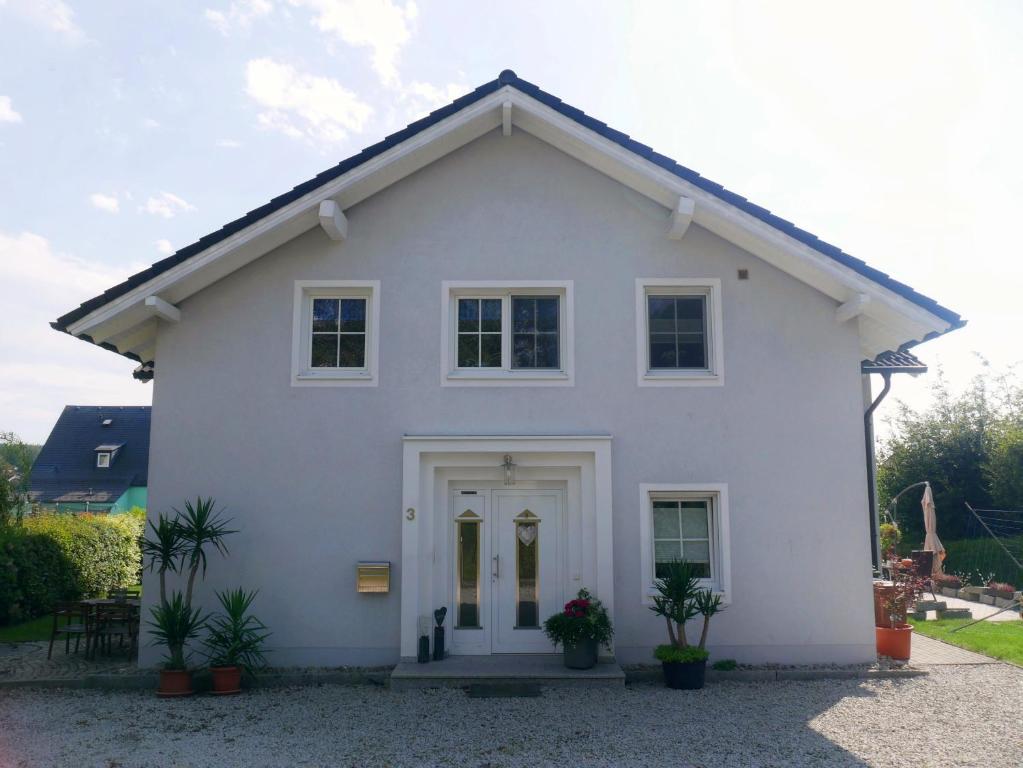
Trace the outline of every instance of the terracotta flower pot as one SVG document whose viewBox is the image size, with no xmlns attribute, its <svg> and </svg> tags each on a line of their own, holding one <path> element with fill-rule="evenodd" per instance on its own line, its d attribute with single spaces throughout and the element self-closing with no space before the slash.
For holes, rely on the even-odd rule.
<svg viewBox="0 0 1023 768">
<path fill-rule="evenodd" d="M 210 670 L 212 678 L 213 693 L 218 695 L 231 694 L 235 694 L 241 691 L 240 683 L 241 679 L 241 669 L 235 665 L 228 667 L 211 667 Z"/>
<path fill-rule="evenodd" d="M 911 653 L 911 640 L 913 628 L 910 624 L 898 624 L 894 627 L 875 627 L 877 654 L 894 659 L 908 661 Z"/>
<path fill-rule="evenodd" d="M 159 697 L 176 697 L 193 695 L 194 691 L 192 681 L 192 673 L 188 670 L 181 670 L 161 669 L 157 694 Z"/>
</svg>

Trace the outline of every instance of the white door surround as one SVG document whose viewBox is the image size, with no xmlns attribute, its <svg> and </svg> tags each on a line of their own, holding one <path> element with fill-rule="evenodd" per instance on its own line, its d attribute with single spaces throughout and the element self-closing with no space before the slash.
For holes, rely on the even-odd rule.
<svg viewBox="0 0 1023 768">
<path fill-rule="evenodd" d="M 406 436 L 403 441 L 403 522 L 401 576 L 401 657 L 415 658 L 420 620 L 442 606 L 448 606 L 447 635 L 453 652 L 484 654 L 495 652 L 545 652 L 551 648 L 537 639 L 535 646 L 519 640 L 500 639 L 495 632 L 476 630 L 477 641 L 464 631 L 455 642 L 455 575 L 454 494 L 462 490 L 487 489 L 490 498 L 511 500 L 517 495 L 534 495 L 539 503 L 553 492 L 563 501 L 557 514 L 558 536 L 542 539 L 548 547 L 557 538 L 557 552 L 540 573 L 546 597 L 540 596 L 540 622 L 558 607 L 552 601 L 571 597 L 584 586 L 600 597 L 613 617 L 613 586 L 611 492 L 611 438 L 607 436 Z M 489 541 L 480 565 L 482 578 L 491 578 L 492 557 Z M 510 455 L 515 465 L 514 484 L 506 485 L 503 456 Z M 467 505 L 482 513 L 484 500 L 477 494 L 479 506 Z M 499 594 L 500 578 L 491 584 Z M 494 520 L 501 516 L 495 502 Z"/>
</svg>

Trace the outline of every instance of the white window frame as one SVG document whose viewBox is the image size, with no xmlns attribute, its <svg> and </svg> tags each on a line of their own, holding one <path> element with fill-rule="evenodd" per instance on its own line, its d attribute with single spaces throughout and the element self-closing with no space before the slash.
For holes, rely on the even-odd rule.
<svg viewBox="0 0 1023 768">
<path fill-rule="evenodd" d="M 573 293 L 574 281 L 442 281 L 441 356 L 441 386 L 574 386 L 574 310 Z M 560 297 L 559 316 L 559 369 L 518 369 L 512 367 L 511 296 L 556 295 Z M 458 368 L 457 363 L 457 305 L 460 298 L 502 298 L 502 366 L 498 368 Z"/>
<path fill-rule="evenodd" d="M 637 380 L 639 386 L 722 386 L 724 382 L 724 354 L 721 288 L 721 281 L 716 278 L 638 278 L 635 285 L 636 307 Z M 649 365 L 649 338 L 647 300 L 649 295 L 682 295 L 706 297 L 706 338 L 708 367 L 704 369 L 651 369 Z"/>
<path fill-rule="evenodd" d="M 111 463 L 112 453 L 103 451 L 104 452 L 97 452 L 96 461 L 96 468 L 109 468 Z"/>
<path fill-rule="evenodd" d="M 380 281 L 354 280 L 297 280 L 294 287 L 294 300 L 291 379 L 292 386 L 377 386 L 379 365 Z M 328 298 L 337 299 L 356 298 L 367 300 L 365 364 L 362 368 L 313 368 L 310 364 L 312 336 L 312 300 L 316 298 Z"/>
<path fill-rule="evenodd" d="M 639 525 L 641 549 L 641 601 L 645 604 L 652 604 L 652 598 L 657 592 L 655 586 L 653 520 L 653 501 L 658 500 L 710 500 L 710 533 L 711 579 L 700 579 L 701 586 L 721 595 L 723 604 L 731 603 L 731 590 L 728 487 L 725 483 L 682 484 L 678 483 L 664 484 L 640 483 L 640 518 Z"/>
</svg>

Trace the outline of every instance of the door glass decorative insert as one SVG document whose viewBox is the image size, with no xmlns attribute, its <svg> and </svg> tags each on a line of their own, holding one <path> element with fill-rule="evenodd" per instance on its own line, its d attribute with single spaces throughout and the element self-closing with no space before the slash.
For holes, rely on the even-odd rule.
<svg viewBox="0 0 1023 768">
<path fill-rule="evenodd" d="M 516 628 L 539 628 L 538 583 L 539 557 L 538 520 L 517 520 L 516 524 Z M 529 515 L 528 511 L 523 515 Z"/>
<path fill-rule="evenodd" d="M 480 586 L 479 582 L 480 568 L 480 520 L 462 520 L 457 521 L 457 550 L 458 566 L 456 628 L 480 628 Z M 472 512 L 464 513 L 475 517 Z"/>
</svg>

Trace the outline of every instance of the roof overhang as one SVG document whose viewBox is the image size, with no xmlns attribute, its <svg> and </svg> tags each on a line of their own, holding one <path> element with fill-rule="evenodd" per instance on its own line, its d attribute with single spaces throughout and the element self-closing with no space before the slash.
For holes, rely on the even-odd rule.
<svg viewBox="0 0 1023 768">
<path fill-rule="evenodd" d="M 857 323 L 863 357 L 870 360 L 881 352 L 908 347 L 962 326 L 958 316 L 927 300 L 940 311 L 932 311 L 868 275 L 872 270 L 828 245 L 846 260 L 863 266 L 857 269 L 789 234 L 750 212 L 763 211 L 723 189 L 714 194 L 705 180 L 690 181 L 671 170 L 665 158 L 557 102 L 557 109 L 513 85 L 494 82 L 494 88 L 438 120 L 433 116 L 407 128 L 408 137 L 383 149 L 368 148 L 369 158 L 280 205 L 249 213 L 252 222 L 196 252 L 145 280 L 132 279 L 57 321 L 53 327 L 148 364 L 154 362 L 158 324 L 179 321 L 178 303 L 316 226 L 325 226 L 325 235 L 340 240 L 347 225 L 341 212 L 500 126 L 506 134 L 516 127 L 544 141 L 664 207 L 666 237 L 682 237 L 690 220 L 820 291 L 836 302 L 836 323 Z M 325 224 L 321 206 L 326 200 L 336 204 L 325 209 L 336 213 Z M 743 201 L 741 206 L 728 202 L 728 197 Z M 883 276 L 890 285 L 908 289 Z"/>
</svg>

